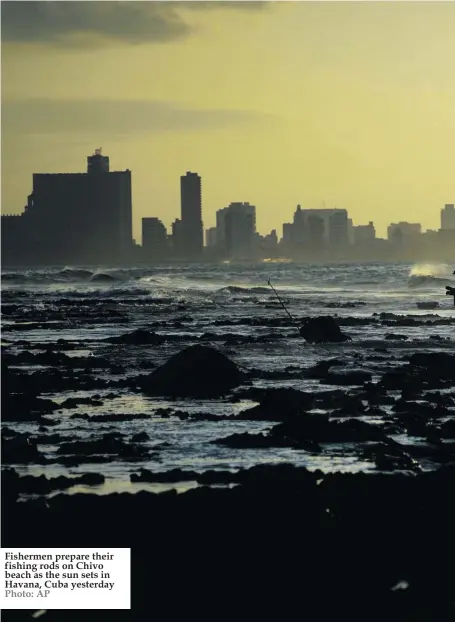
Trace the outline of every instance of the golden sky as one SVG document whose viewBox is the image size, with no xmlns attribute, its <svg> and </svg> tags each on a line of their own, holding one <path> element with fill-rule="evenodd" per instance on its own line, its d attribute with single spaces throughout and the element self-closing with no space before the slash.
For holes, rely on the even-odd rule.
<svg viewBox="0 0 455 622">
<path fill-rule="evenodd" d="M 356 225 L 374 221 L 379 235 L 384 235 L 388 223 L 403 220 L 422 223 L 424 228 L 438 228 L 440 208 L 455 200 L 455 2 L 291 2 L 265 3 L 169 2 L 2 2 L 2 213 L 20 213 L 31 190 L 32 172 L 76 172 L 85 170 L 86 156 L 99 146 L 110 158 L 111 170 L 133 170 L 134 234 L 140 242 L 140 218 L 158 215 L 168 227 L 180 213 L 179 176 L 189 169 L 202 175 L 204 226 L 215 225 L 215 211 L 234 201 L 248 201 L 257 207 L 257 227 L 262 234 L 291 220 L 297 202 L 305 208 L 345 207 Z"/>
</svg>

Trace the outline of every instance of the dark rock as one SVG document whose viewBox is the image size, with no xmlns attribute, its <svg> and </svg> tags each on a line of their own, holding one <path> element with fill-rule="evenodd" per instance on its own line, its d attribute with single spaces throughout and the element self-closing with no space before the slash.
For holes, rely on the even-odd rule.
<svg viewBox="0 0 455 622">
<path fill-rule="evenodd" d="M 385 335 L 385 339 L 388 340 L 399 340 L 403 341 L 408 339 L 408 336 L 401 334 L 389 333 Z"/>
<path fill-rule="evenodd" d="M 455 420 L 451 419 L 443 423 L 440 427 L 439 433 L 441 438 L 448 439 L 455 439 Z"/>
<path fill-rule="evenodd" d="M 345 402 L 339 409 L 332 411 L 332 416 L 341 417 L 354 417 L 363 416 L 365 413 L 365 407 L 360 398 L 356 396 L 348 396 Z M 382 414 L 382 411 L 378 411 Z"/>
<path fill-rule="evenodd" d="M 320 379 L 322 380 L 326 378 L 329 372 L 331 367 L 344 364 L 344 362 L 338 359 L 329 359 L 331 360 L 321 361 L 313 366 L 306 369 L 304 373 L 306 378 L 315 379 Z"/>
<path fill-rule="evenodd" d="M 159 345 L 165 342 L 166 338 L 155 333 L 140 329 L 138 330 L 115 337 L 108 338 L 104 341 L 115 344 L 140 345 Z"/>
<path fill-rule="evenodd" d="M 311 409 L 314 403 L 313 395 L 290 388 L 269 389 L 265 394 L 258 405 L 241 412 L 236 418 L 244 420 L 261 420 L 282 421 L 299 413 Z"/>
<path fill-rule="evenodd" d="M 308 343 L 338 343 L 352 340 L 349 336 L 343 333 L 337 320 L 331 316 L 322 316 L 314 318 L 307 318 L 304 322 L 300 329 L 300 334 Z"/>
<path fill-rule="evenodd" d="M 308 415 L 304 416 L 296 417 L 285 422 L 273 427 L 269 434 L 271 437 L 285 439 L 295 444 L 304 441 L 315 441 L 319 443 L 337 443 L 376 440 L 384 440 L 385 436 L 379 427 L 356 419 L 350 419 L 342 421 L 330 421 L 327 416 L 319 415 Z"/>
<path fill-rule="evenodd" d="M 67 398 L 59 407 L 67 409 L 78 407 L 77 406 L 81 404 L 85 405 L 100 406 L 104 403 L 102 401 L 91 398 L 86 398 L 80 397 L 82 398 Z"/>
<path fill-rule="evenodd" d="M 39 421 L 42 415 L 50 413 L 59 408 L 57 404 L 51 400 L 39 398 L 32 395 L 12 395 L 2 394 L 2 419 L 5 421 Z"/>
<path fill-rule="evenodd" d="M 425 369 L 433 375 L 440 379 L 444 379 L 455 380 L 455 355 L 442 352 L 424 352 L 420 353 L 413 353 L 409 359 L 411 366 L 419 367 Z"/>
<path fill-rule="evenodd" d="M 38 450 L 35 442 L 30 439 L 27 435 L 19 435 L 9 440 L 2 437 L 1 442 L 1 451 L 2 463 L 7 464 L 34 463 L 38 464 L 46 462 Z"/>
<path fill-rule="evenodd" d="M 150 439 L 149 435 L 145 432 L 139 432 L 141 433 L 134 434 L 131 439 L 132 442 L 142 442 L 150 440 Z"/>
<path fill-rule="evenodd" d="M 149 375 L 143 378 L 141 385 L 145 392 L 154 395 L 170 396 L 211 398 L 223 396 L 232 389 L 240 385 L 246 377 L 233 362 L 222 353 L 210 347 L 199 345 L 195 345 L 181 351 L 169 359 L 165 364 L 158 368 Z"/>
<path fill-rule="evenodd" d="M 328 384 L 344 386 L 361 385 L 371 380 L 372 376 L 371 372 L 360 370 L 345 370 L 337 373 L 329 372 L 326 376 L 323 382 Z"/>
</svg>

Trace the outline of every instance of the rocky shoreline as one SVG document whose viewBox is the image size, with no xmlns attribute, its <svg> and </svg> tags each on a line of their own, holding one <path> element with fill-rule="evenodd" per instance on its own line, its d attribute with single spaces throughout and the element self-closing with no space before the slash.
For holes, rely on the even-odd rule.
<svg viewBox="0 0 455 622">
<path fill-rule="evenodd" d="M 258 305 L 260 312 L 230 316 L 221 311 L 205 322 L 208 306 L 200 305 L 197 318 L 182 304 L 154 301 L 154 308 L 167 304 L 165 312 L 145 320 L 150 304 L 134 298 L 135 320 L 130 322 L 131 308 L 110 300 L 62 298 L 41 310 L 16 293 L 2 302 L 2 313 L 11 321 L 3 326 L 2 375 L 2 547 L 132 547 L 132 610 L 128 612 L 96 612 L 95 620 L 179 619 L 194 616 L 292 619 L 297 615 L 310 620 L 332 620 L 335 615 L 365 620 L 440 621 L 455 619 L 455 592 L 450 570 L 453 547 L 455 463 L 455 357 L 451 332 L 455 317 L 382 313 L 361 317 L 348 314 L 362 302 L 327 303 L 346 314 L 336 318 L 341 330 L 353 338 L 338 346 L 306 345 L 287 317 L 265 316 L 260 308 L 277 309 L 270 301 Z M 199 429 L 206 454 L 187 454 L 186 461 L 178 459 L 182 450 L 177 440 Z M 47 611 L 42 620 L 79 620 L 92 614 L 75 611 Z M 124 465 L 122 487 L 109 489 L 114 480 L 108 465 Z M 32 612 L 2 611 L 2 620 L 32 619 Z M 313 465 L 324 458 L 327 468 L 304 467 L 294 460 L 302 455 Z M 141 409 L 121 410 L 128 399 L 141 403 Z M 367 346 L 358 342 L 367 326 L 371 332 Z M 346 462 L 359 472 L 336 472 Z M 68 331 L 80 331 L 80 336 L 68 338 Z"/>
</svg>

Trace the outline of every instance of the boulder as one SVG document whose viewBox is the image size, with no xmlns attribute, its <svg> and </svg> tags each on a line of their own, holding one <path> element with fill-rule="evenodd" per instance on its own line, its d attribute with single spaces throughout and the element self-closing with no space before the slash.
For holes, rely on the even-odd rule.
<svg viewBox="0 0 455 622">
<path fill-rule="evenodd" d="M 280 388 L 267 391 L 258 405 L 241 412 L 236 418 L 246 420 L 256 420 L 283 421 L 304 411 L 309 410 L 313 407 L 314 400 L 312 395 L 292 388 Z"/>
<path fill-rule="evenodd" d="M 304 322 L 300 329 L 300 335 L 309 343 L 339 343 L 352 340 L 350 337 L 342 332 L 336 319 L 331 316 L 322 316 L 314 318 L 307 318 Z"/>
<path fill-rule="evenodd" d="M 176 397 L 191 397 L 210 398 L 221 397 L 242 383 L 246 375 L 240 371 L 236 364 L 216 349 L 198 344 L 184 349 L 169 359 L 166 363 L 155 370 L 142 380 L 142 388 L 147 394 Z"/>
</svg>

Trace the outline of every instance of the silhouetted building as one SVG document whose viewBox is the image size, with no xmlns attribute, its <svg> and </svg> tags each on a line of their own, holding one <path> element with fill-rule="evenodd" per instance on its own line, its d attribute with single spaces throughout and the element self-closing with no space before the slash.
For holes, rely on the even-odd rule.
<svg viewBox="0 0 455 622">
<path fill-rule="evenodd" d="M 421 234 L 421 223 L 416 223 L 400 222 L 398 223 L 393 223 L 388 226 L 387 234 L 390 241 L 399 229 L 400 232 L 404 240 L 409 239 L 413 239 L 417 237 Z"/>
<path fill-rule="evenodd" d="M 109 157 L 103 156 L 101 148 L 95 150 L 94 154 L 92 156 L 88 156 L 87 161 L 87 173 L 104 173 L 109 172 Z"/>
<path fill-rule="evenodd" d="M 202 198 L 201 193 L 201 178 L 197 173 L 187 172 L 186 175 L 181 177 L 181 218 L 183 234 L 183 248 L 184 256 L 189 259 L 197 259 L 202 256 L 203 246 Z"/>
<path fill-rule="evenodd" d="M 223 208 L 216 211 L 216 242 L 218 250 L 222 253 L 226 253 L 226 223 L 225 221 L 228 210 L 228 208 Z"/>
<path fill-rule="evenodd" d="M 441 230 L 455 230 L 455 204 L 446 204 L 444 208 L 441 211 Z"/>
<path fill-rule="evenodd" d="M 211 248 L 213 248 L 217 246 L 217 231 L 216 227 L 213 227 L 206 230 L 206 247 Z"/>
<path fill-rule="evenodd" d="M 184 246 L 184 234 L 182 221 L 180 219 L 176 219 L 172 224 L 172 234 L 171 238 L 173 255 L 175 258 L 182 259 L 184 256 L 185 249 Z"/>
<path fill-rule="evenodd" d="M 20 233 L 16 241 L 17 255 L 6 258 L 13 263 L 47 264 L 102 263 L 115 263 L 127 260 L 132 250 L 132 218 L 131 171 L 109 172 L 109 160 L 98 151 L 87 159 L 87 173 L 33 174 L 33 190 L 28 199 L 25 211 L 20 218 Z M 11 248 L 9 240 L 6 247 Z"/>
<path fill-rule="evenodd" d="M 375 240 L 376 236 L 375 228 L 373 222 L 369 221 L 368 225 L 359 225 L 353 227 L 353 240 L 355 245 L 367 245 Z"/>
<path fill-rule="evenodd" d="M 256 229 L 256 208 L 248 203 L 235 202 L 230 204 L 227 208 L 217 211 L 217 221 L 220 226 L 220 239 L 224 240 L 224 248 L 228 257 L 240 259 L 245 258 L 251 258 L 255 251 Z M 218 235 L 218 226 L 217 228 L 217 237 Z"/>
<path fill-rule="evenodd" d="M 328 217 L 328 237 L 329 244 L 332 249 L 338 249 L 346 247 L 349 241 L 348 224 L 348 215 L 346 210 L 342 209 L 333 209 Z"/>
<path fill-rule="evenodd" d="M 161 260 L 167 257 L 169 253 L 169 248 L 167 232 L 165 227 L 161 220 L 155 217 L 142 218 L 142 241 L 143 257 L 153 260 Z"/>
<path fill-rule="evenodd" d="M 298 204 L 294 215 L 292 231 L 289 235 L 291 239 L 291 246 L 295 255 L 319 255 L 324 251 L 339 251 L 346 248 L 349 242 L 349 223 L 347 211 L 343 209 L 303 209 Z"/>
</svg>

